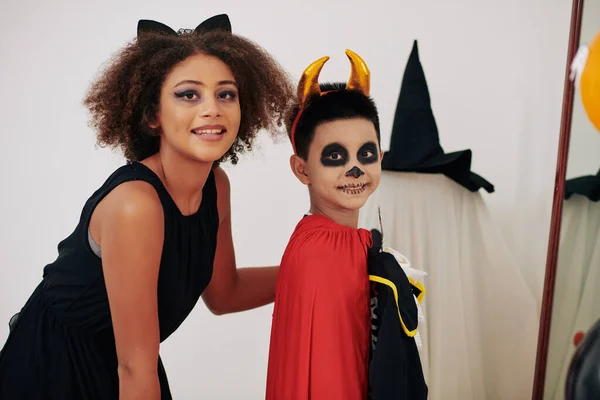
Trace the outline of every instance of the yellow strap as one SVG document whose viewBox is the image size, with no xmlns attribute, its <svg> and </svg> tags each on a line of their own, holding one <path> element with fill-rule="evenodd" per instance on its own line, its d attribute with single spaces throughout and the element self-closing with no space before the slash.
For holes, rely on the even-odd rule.
<svg viewBox="0 0 600 400">
<path fill-rule="evenodd" d="M 398 300 L 398 294 L 397 289 L 395 284 L 389 280 L 378 276 L 373 275 L 369 275 L 369 280 L 383 284 L 391 288 L 393 292 L 398 314 L 402 327 L 404 331 L 409 337 L 413 337 L 417 334 L 418 327 L 411 331 L 407 328 L 402 318 L 400 311 Z M 420 283 L 415 281 L 409 277 L 409 282 L 420 290 L 421 292 L 417 299 L 420 303 L 425 293 L 425 287 Z"/>
<path fill-rule="evenodd" d="M 425 288 L 423 284 L 414 280 L 414 279 L 411 278 L 409 276 L 408 279 L 411 284 L 412 285 L 420 290 L 420 294 L 417 297 L 418 302 L 421 303 L 423 298 L 425 294 Z"/>
</svg>

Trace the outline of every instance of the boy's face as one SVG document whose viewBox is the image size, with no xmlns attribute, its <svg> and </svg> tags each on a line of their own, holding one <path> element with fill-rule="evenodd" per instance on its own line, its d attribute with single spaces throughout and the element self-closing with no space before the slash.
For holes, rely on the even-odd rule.
<svg viewBox="0 0 600 400">
<path fill-rule="evenodd" d="M 357 210 L 361 208 L 380 183 L 382 154 L 378 144 L 377 134 L 373 123 L 366 119 L 360 118 L 351 118 L 332 121 L 321 124 L 316 128 L 313 140 L 310 146 L 306 161 L 294 155 L 291 163 L 295 174 L 304 184 L 308 185 L 313 201 L 339 210 Z"/>
</svg>

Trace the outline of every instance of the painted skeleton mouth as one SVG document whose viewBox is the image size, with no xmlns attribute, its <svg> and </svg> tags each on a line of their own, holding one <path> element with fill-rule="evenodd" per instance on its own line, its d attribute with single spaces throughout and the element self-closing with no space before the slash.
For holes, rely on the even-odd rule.
<svg viewBox="0 0 600 400">
<path fill-rule="evenodd" d="M 336 189 L 346 194 L 351 195 L 356 195 L 361 194 L 366 191 L 366 190 L 369 185 L 369 183 L 351 183 L 353 184 L 348 184 L 340 186 L 339 185 Z"/>
</svg>

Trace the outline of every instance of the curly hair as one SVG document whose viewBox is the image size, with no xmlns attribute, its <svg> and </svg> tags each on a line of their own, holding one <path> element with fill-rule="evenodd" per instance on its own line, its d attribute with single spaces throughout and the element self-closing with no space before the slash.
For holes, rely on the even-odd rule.
<svg viewBox="0 0 600 400">
<path fill-rule="evenodd" d="M 100 146 L 120 149 L 129 162 L 141 160 L 159 152 L 160 134 L 149 126 L 158 113 L 161 89 L 166 78 L 176 65 L 193 55 L 204 54 L 217 57 L 229 67 L 238 84 L 241 112 L 241 119 L 238 135 L 231 147 L 216 164 L 226 161 L 237 164 L 238 154 L 251 149 L 255 136 L 262 128 L 274 133 L 283 125 L 286 111 L 295 95 L 288 74 L 266 51 L 248 39 L 227 32 L 213 31 L 199 34 L 187 34 L 173 36 L 157 33 L 149 33 L 127 45 L 112 58 L 107 67 L 90 87 L 83 103 L 91 113 L 90 126 L 97 131 L 97 141 Z"/>
</svg>

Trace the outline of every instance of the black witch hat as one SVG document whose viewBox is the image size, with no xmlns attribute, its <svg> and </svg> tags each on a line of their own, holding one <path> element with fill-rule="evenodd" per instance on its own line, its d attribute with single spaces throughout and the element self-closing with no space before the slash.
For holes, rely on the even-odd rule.
<svg viewBox="0 0 600 400">
<path fill-rule="evenodd" d="M 426 80 L 419 58 L 417 41 L 415 40 L 404 74 L 393 125 L 389 152 L 385 153 L 382 162 L 382 170 L 402 172 L 441 173 L 474 193 L 483 187 L 489 193 L 494 192 L 494 186 L 482 177 L 471 171 L 472 153 L 470 149 L 451 153 L 445 153 L 440 144 L 438 130 L 431 107 L 430 97 Z"/>
<path fill-rule="evenodd" d="M 567 180 L 565 183 L 564 199 L 568 199 L 574 194 L 587 197 L 591 202 L 596 202 L 600 201 L 600 169 L 597 174 L 579 177 Z"/>
</svg>

